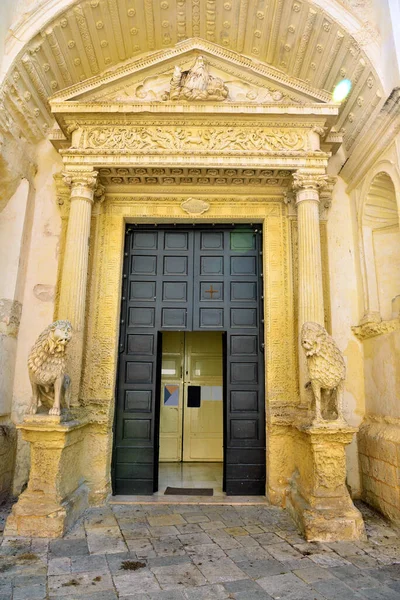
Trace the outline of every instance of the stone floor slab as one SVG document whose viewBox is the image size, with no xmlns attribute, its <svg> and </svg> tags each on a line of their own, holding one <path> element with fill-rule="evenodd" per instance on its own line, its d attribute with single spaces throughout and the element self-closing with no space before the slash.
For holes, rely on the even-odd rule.
<svg viewBox="0 0 400 600">
<path fill-rule="evenodd" d="M 163 504 L 120 505 L 90 510 L 62 540 L 30 538 L 0 538 L 0 600 L 204 600 L 375 600 L 400 600 L 400 539 L 397 531 L 370 509 L 366 510 L 368 539 L 362 542 L 308 543 L 301 537 L 285 512 L 275 507 L 263 506 Z"/>
<path fill-rule="evenodd" d="M 230 558 L 226 558 L 224 559 L 213 559 L 205 561 L 201 564 L 199 562 L 198 566 L 200 570 L 207 579 L 209 583 L 218 583 L 243 579 L 247 577 L 246 573 L 239 568 Z"/>
<path fill-rule="evenodd" d="M 175 589 L 183 589 L 187 587 L 194 587 L 204 585 L 208 582 L 207 581 L 200 571 L 198 567 L 189 563 L 182 564 L 162 567 L 151 567 L 152 572 L 154 573 L 162 589 L 168 590 Z"/>
</svg>

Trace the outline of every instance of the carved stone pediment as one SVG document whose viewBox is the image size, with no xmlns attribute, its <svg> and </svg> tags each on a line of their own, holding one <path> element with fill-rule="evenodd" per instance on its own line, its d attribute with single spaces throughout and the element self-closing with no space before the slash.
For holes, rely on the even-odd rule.
<svg viewBox="0 0 400 600">
<path fill-rule="evenodd" d="M 203 39 L 200 45 L 194 40 L 191 44 L 192 48 L 183 47 L 173 52 L 157 53 L 153 56 L 126 63 L 120 68 L 107 71 L 80 84 L 76 84 L 56 95 L 50 101 L 54 112 L 60 102 L 88 103 L 96 105 L 112 104 L 185 103 L 193 101 L 232 104 L 293 104 L 298 105 L 330 102 L 329 95 L 283 73 L 255 63 L 244 57 L 230 51 L 222 52 L 220 46 L 216 52 L 213 44 L 208 44 Z M 207 93 L 192 93 L 190 78 L 186 77 L 199 67 L 199 62 L 203 64 L 209 81 L 201 87 Z"/>
<path fill-rule="evenodd" d="M 250 81 L 245 81 L 239 77 L 220 68 L 209 67 L 207 74 L 211 80 L 210 85 L 205 85 L 205 89 L 196 89 L 184 84 L 182 80 L 193 72 L 194 64 L 190 67 L 187 60 L 178 62 L 173 68 L 169 67 L 167 71 L 159 74 L 151 74 L 139 81 L 134 77 L 124 85 L 111 86 L 114 88 L 108 93 L 96 93 L 90 98 L 92 102 L 126 103 L 151 102 L 163 102 L 174 101 L 179 102 L 202 101 L 236 103 L 272 104 L 276 103 L 303 104 L 302 100 L 294 94 L 288 93 L 272 83 L 267 86 L 266 82 L 262 85 Z M 194 62 L 204 57 L 199 56 Z"/>
</svg>

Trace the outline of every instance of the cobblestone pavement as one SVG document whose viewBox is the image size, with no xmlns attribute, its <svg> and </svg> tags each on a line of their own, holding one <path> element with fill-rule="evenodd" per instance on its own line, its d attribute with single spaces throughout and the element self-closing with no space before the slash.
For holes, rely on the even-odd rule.
<svg viewBox="0 0 400 600">
<path fill-rule="evenodd" d="M 387 522 L 362 505 L 369 540 L 365 542 L 308 543 L 300 536 L 288 515 L 279 508 L 266 506 L 154 505 L 114 505 L 90 510 L 83 521 L 62 539 L 52 540 L 33 538 L 3 538 L 0 548 L 0 600 L 35 600 L 50 599 L 109 600 L 118 598 L 129 600 L 217 600 L 227 598 L 241 600 L 279 599 L 286 600 L 400 600 L 400 539 L 398 534 Z"/>
</svg>

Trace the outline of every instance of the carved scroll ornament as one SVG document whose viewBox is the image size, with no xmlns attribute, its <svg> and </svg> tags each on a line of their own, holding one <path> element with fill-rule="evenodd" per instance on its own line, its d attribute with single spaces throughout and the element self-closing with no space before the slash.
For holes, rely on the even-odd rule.
<svg viewBox="0 0 400 600">
<path fill-rule="evenodd" d="M 251 128 L 237 130 L 233 127 L 201 128 L 186 129 L 178 127 L 127 127 L 118 126 L 107 128 L 94 128 L 88 131 L 85 147 L 93 149 L 125 150 L 145 153 L 150 150 L 176 152 L 192 151 L 207 152 L 219 151 L 248 152 L 298 151 L 307 149 L 307 138 L 305 133 L 292 131 Z"/>
</svg>

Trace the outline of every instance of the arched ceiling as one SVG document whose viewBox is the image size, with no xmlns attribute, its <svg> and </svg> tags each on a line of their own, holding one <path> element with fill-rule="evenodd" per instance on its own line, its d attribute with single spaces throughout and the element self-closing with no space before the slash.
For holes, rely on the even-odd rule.
<svg viewBox="0 0 400 600">
<path fill-rule="evenodd" d="M 360 134 L 379 111 L 384 100 L 379 80 L 370 63 L 352 36 L 321 8 L 314 3 L 303 0 L 209 0 L 85 0 L 76 3 L 60 14 L 31 40 L 15 62 L 3 87 L 3 99 L 5 111 L 0 112 L 0 124 L 9 129 L 16 125 L 34 141 L 46 135 L 53 126 L 54 120 L 49 109 L 48 98 L 73 84 L 86 80 L 131 59 L 172 48 L 178 43 L 193 37 L 205 39 L 225 49 L 245 55 L 255 64 L 264 63 L 286 75 L 303 81 L 317 90 L 331 91 L 337 82 L 346 76 L 353 81 L 353 91 L 342 107 L 334 130 L 343 132 L 346 148 L 350 152 Z"/>
<path fill-rule="evenodd" d="M 375 230 L 399 225 L 398 210 L 395 190 L 393 182 L 387 173 L 382 172 L 375 176 L 371 184 L 364 207 L 364 214 L 363 223 Z"/>
</svg>

